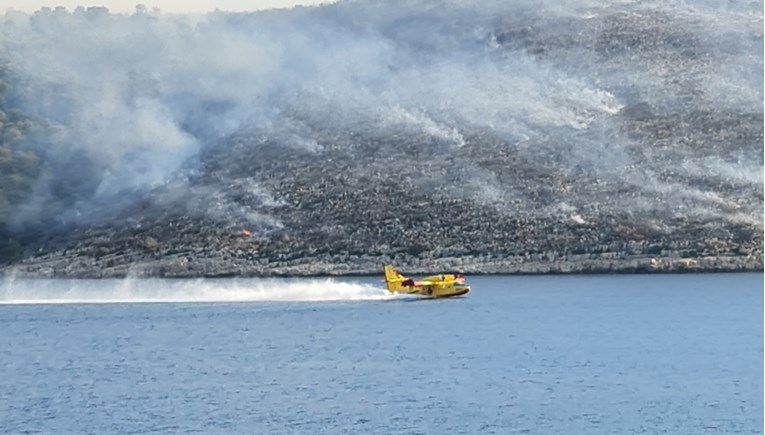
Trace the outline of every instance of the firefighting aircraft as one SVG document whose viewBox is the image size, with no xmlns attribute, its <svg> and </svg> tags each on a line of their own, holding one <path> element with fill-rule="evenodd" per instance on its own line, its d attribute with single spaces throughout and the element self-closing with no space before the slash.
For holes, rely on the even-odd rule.
<svg viewBox="0 0 765 435">
<path fill-rule="evenodd" d="M 450 297 L 465 295 L 470 291 L 470 286 L 465 284 L 465 277 L 460 274 L 445 274 L 430 276 L 426 277 L 419 281 L 415 281 L 400 274 L 390 265 L 385 265 L 384 269 L 386 286 L 389 292 L 394 293 L 412 294 L 435 298 Z"/>
</svg>

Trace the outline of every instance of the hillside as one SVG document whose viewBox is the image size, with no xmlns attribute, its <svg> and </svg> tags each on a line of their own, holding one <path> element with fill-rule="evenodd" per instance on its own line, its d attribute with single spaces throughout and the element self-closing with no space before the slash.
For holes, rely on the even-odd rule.
<svg viewBox="0 0 765 435">
<path fill-rule="evenodd" d="M 33 16 L 7 13 L 0 30 L 0 58 L 8 59 L 3 104 L 3 143 L 0 147 L 0 247 L 7 274 L 91 277 L 138 275 L 169 276 L 291 275 L 376 273 L 384 261 L 413 272 L 456 268 L 468 273 L 528 273 L 757 270 L 763 268 L 763 5 L 743 2 L 716 8 L 704 2 L 575 2 L 563 7 L 554 2 L 509 5 L 491 1 L 479 8 L 462 1 L 400 2 L 351 1 L 320 7 L 245 14 L 212 14 L 202 17 L 167 16 L 140 10 L 127 17 L 99 9 L 41 11 Z"/>
</svg>

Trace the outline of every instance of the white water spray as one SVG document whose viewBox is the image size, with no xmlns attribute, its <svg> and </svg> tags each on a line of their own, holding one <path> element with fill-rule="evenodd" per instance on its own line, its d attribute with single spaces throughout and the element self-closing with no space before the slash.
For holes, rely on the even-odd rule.
<svg viewBox="0 0 765 435">
<path fill-rule="evenodd" d="M 43 304 L 126 303 L 243 302 L 294 301 L 296 302 L 384 300 L 395 297 L 385 290 L 369 284 L 339 281 L 332 279 L 225 279 L 217 280 L 207 279 L 185 280 L 146 279 L 68 280 L 37 280 L 8 278 L 0 284 L 0 304 Z"/>
</svg>

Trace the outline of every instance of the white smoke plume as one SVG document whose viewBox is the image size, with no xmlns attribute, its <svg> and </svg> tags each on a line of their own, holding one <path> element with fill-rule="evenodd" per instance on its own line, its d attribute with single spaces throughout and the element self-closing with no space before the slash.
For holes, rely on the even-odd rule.
<svg viewBox="0 0 765 435">
<path fill-rule="evenodd" d="M 523 152 L 528 143 L 565 143 L 573 150 L 566 158 L 572 167 L 582 164 L 603 172 L 603 177 L 619 177 L 634 163 L 624 150 L 631 142 L 619 134 L 618 115 L 627 105 L 639 100 L 649 104 L 656 113 L 671 113 L 688 92 L 699 110 L 715 107 L 762 114 L 762 6 L 746 2 L 681 1 L 657 2 L 577 0 L 573 1 L 470 2 L 461 0 L 399 1 L 348 1 L 321 7 L 242 14 L 167 15 L 139 7 L 133 15 L 113 14 L 102 8 L 44 9 L 32 14 L 6 12 L 0 24 L 0 58 L 7 64 L 11 83 L 5 103 L 46 124 L 28 139 L 59 165 L 40 180 L 25 210 L 32 215 L 45 207 L 61 178 L 82 173 L 79 201 L 68 213 L 77 215 L 95 201 L 107 202 L 125 193 L 155 189 L 194 169 L 200 152 L 239 132 L 288 138 L 284 142 L 320 154 L 323 146 L 283 121 L 283 116 L 295 114 L 320 120 L 327 128 L 348 129 L 361 124 L 382 130 L 412 129 L 458 148 L 467 145 L 467 131 L 489 131 Z M 605 54 L 606 59 L 593 59 L 597 50 L 581 51 L 582 46 L 600 47 L 603 31 L 625 14 L 663 15 L 682 25 L 675 33 L 680 48 L 667 51 L 664 59 L 648 59 L 626 52 Z M 730 160 L 707 156 L 678 168 L 688 172 L 713 171 L 742 183 L 762 183 L 761 163 L 731 167 Z M 550 44 L 535 48 L 552 54 L 540 55 L 522 41 L 529 33 Z M 581 26 L 576 43 L 558 37 L 568 26 Z M 490 185 L 491 203 L 508 195 Z M 725 204 L 701 191 L 696 197 Z M 259 192 L 272 203 L 279 203 L 266 192 Z M 507 36 L 506 28 L 523 30 Z"/>
</svg>

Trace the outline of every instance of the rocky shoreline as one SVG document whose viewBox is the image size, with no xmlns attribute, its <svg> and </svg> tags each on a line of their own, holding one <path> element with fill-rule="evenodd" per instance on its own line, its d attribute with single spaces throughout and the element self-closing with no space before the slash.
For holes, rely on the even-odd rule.
<svg viewBox="0 0 765 435">
<path fill-rule="evenodd" d="M 102 267 L 96 264 L 89 267 L 85 264 L 56 261 L 42 261 L 33 265 L 17 265 L 0 269 L 0 276 L 22 278 L 62 278 L 85 279 L 116 278 L 181 278 L 282 277 L 380 276 L 381 263 L 378 259 L 361 259 L 354 264 L 303 263 L 282 263 L 249 265 L 234 262 L 202 261 L 191 267 L 186 259 L 170 258 L 155 262 L 138 262 L 122 266 Z M 459 271 L 473 275 L 497 275 L 590 274 L 655 273 L 706 273 L 763 272 L 762 260 L 752 257 L 704 257 L 696 259 L 673 257 L 633 257 L 618 259 L 598 259 L 576 260 L 554 259 L 550 261 L 526 261 L 511 259 L 482 262 L 469 259 L 438 259 L 427 264 L 421 262 L 403 263 L 399 267 L 408 274 L 429 274 L 447 271 Z"/>
<path fill-rule="evenodd" d="M 412 275 L 456 271 L 474 275 L 493 274 L 584 274 L 753 272 L 763 271 L 763 256 L 756 244 L 742 244 L 731 250 L 718 242 L 718 249 L 666 249 L 659 245 L 633 241 L 613 243 L 588 249 L 582 253 L 547 251 L 510 256 L 499 253 L 492 254 L 443 257 L 433 257 L 428 250 L 417 255 L 401 252 L 390 255 L 376 255 L 353 253 L 347 251 L 292 255 L 273 246 L 264 251 L 264 240 L 258 241 L 246 236 L 229 234 L 215 238 L 221 244 L 216 247 L 162 245 L 155 239 L 149 236 L 136 243 L 137 249 L 108 243 L 110 239 L 101 238 L 101 246 L 92 239 L 76 247 L 40 253 L 21 262 L 0 269 L 0 275 L 35 278 L 114 278 L 137 277 L 188 278 L 255 277 L 312 277 L 323 276 L 380 275 L 381 264 L 390 263 Z"/>
</svg>

